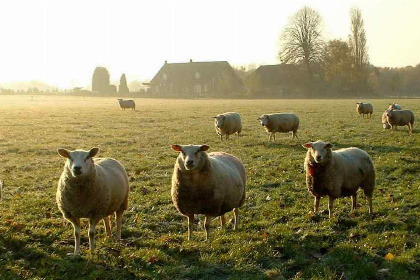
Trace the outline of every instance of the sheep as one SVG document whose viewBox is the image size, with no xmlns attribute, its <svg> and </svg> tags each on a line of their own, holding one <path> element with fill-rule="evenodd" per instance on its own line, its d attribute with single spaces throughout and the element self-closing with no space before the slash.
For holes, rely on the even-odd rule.
<svg viewBox="0 0 420 280">
<path fill-rule="evenodd" d="M 388 122 L 387 118 L 387 114 L 388 110 L 385 110 L 382 115 L 382 120 L 383 128 L 386 129 L 390 129 L 391 127 L 391 126 Z"/>
<path fill-rule="evenodd" d="M 223 141 L 223 135 L 225 135 L 227 141 L 229 137 L 229 135 L 236 133 L 237 133 L 239 139 L 239 135 L 241 132 L 242 128 L 242 124 L 241 117 L 238 113 L 232 112 L 227 112 L 227 113 L 217 115 L 217 116 L 213 117 L 215 120 L 215 126 L 216 132 L 220 137 L 221 141 Z"/>
<path fill-rule="evenodd" d="M 119 103 L 121 110 L 125 110 L 127 107 L 127 109 L 132 108 L 130 109 L 135 110 L 135 101 L 133 100 L 129 100 L 117 99 Z"/>
<path fill-rule="evenodd" d="M 397 126 L 403 126 L 407 125 L 410 134 L 412 134 L 413 128 L 414 119 L 414 115 L 412 111 L 410 110 L 400 110 L 391 109 L 387 110 L 387 120 L 388 122 L 391 126 L 392 130 L 397 130 Z"/>
<path fill-rule="evenodd" d="M 389 105 L 388 109 L 394 109 L 401 110 L 402 108 L 399 104 L 393 103 L 389 103 Z"/>
<path fill-rule="evenodd" d="M 373 107 L 370 103 L 356 102 L 357 105 L 356 110 L 358 114 L 363 116 L 364 118 L 364 115 L 369 115 L 371 118 L 373 111 Z"/>
<path fill-rule="evenodd" d="M 212 217 L 220 217 L 221 226 L 225 226 L 225 219 L 224 214 L 232 210 L 234 214 L 234 230 L 238 229 L 239 219 L 239 213 L 238 208 L 244 204 L 245 200 L 246 170 L 244 166 L 240 160 L 234 156 L 226 153 L 220 152 L 207 153 L 209 145 L 178 145 L 174 144 L 171 149 L 179 153 L 175 163 L 173 172 L 171 194 L 173 203 L 177 210 L 188 219 L 188 240 L 191 240 L 193 228 L 194 214 L 205 214 L 204 226 L 207 240 L 209 239 L 210 222 Z"/>
<path fill-rule="evenodd" d="M 298 140 L 297 132 L 299 125 L 299 118 L 295 114 L 291 113 L 276 113 L 274 114 L 265 114 L 256 120 L 261 120 L 261 124 L 269 134 L 269 140 L 270 142 L 273 138 L 275 142 L 275 133 L 280 132 L 286 133 L 292 131 L 292 139 L 297 138 Z"/>
<path fill-rule="evenodd" d="M 375 184 L 375 173 L 373 161 L 365 151 L 354 147 L 332 151 L 333 144 L 319 141 L 313 142 L 309 142 L 302 145 L 303 147 L 308 149 L 304 163 L 307 187 L 310 193 L 315 197 L 314 206 L 314 213 L 318 212 L 320 198 L 326 195 L 329 195 L 329 218 L 332 218 L 333 207 L 333 203 L 336 198 L 351 196 L 352 202 L 352 211 L 356 210 L 356 199 L 358 187 L 362 188 L 367 198 L 369 206 L 369 213 L 373 214 L 372 203 L 372 195 Z"/>
<path fill-rule="evenodd" d="M 89 243 L 90 251 L 93 252 L 95 247 L 95 228 L 98 222 L 103 219 L 105 225 L 107 236 L 111 236 L 110 220 L 109 216 L 115 212 L 117 229 L 116 237 L 119 241 L 121 237 L 122 216 L 128 205 L 128 197 L 129 193 L 128 178 L 127 174 L 124 168 L 117 160 L 110 158 L 92 158 L 99 152 L 99 148 L 93 148 L 88 151 L 80 150 L 71 151 L 61 148 L 57 150 L 59 155 L 67 159 L 63 171 L 59 180 L 56 196 L 56 201 L 59 209 L 62 213 L 64 218 L 70 222 L 74 228 L 75 247 L 74 251 L 74 255 L 80 255 L 80 218 L 89 218 Z"/>
</svg>

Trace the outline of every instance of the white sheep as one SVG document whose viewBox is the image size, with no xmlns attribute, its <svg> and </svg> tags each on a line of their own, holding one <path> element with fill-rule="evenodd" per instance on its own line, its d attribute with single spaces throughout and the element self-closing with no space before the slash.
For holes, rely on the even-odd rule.
<svg viewBox="0 0 420 280">
<path fill-rule="evenodd" d="M 373 108 L 372 104 L 368 103 L 358 102 L 356 102 L 357 105 L 356 110 L 358 114 L 363 116 L 364 118 L 364 115 L 367 115 L 371 117 L 373 112 Z"/>
<path fill-rule="evenodd" d="M 407 126 L 409 130 L 409 133 L 412 134 L 414 121 L 414 113 L 410 110 L 400 110 L 391 109 L 387 110 L 387 120 L 388 122 L 391 126 L 392 130 L 397 130 L 398 125 L 399 126 Z"/>
<path fill-rule="evenodd" d="M 352 210 L 356 210 L 356 198 L 359 187 L 363 189 L 368 201 L 370 215 L 373 211 L 372 206 L 372 195 L 375 184 L 375 173 L 373 161 L 365 151 L 354 147 L 332 151 L 332 144 L 320 141 L 304 143 L 303 147 L 308 149 L 305 160 L 304 165 L 306 173 L 306 182 L 309 192 L 315 197 L 314 206 L 314 213 L 318 211 L 320 198 L 326 195 L 329 195 L 329 217 L 332 218 L 333 203 L 336 198 L 351 196 L 352 200 Z"/>
<path fill-rule="evenodd" d="M 383 128 L 386 129 L 390 129 L 391 127 L 391 126 L 388 122 L 387 118 L 387 114 L 388 110 L 385 110 L 382 115 L 382 120 Z"/>
<path fill-rule="evenodd" d="M 117 99 L 119 103 L 121 110 L 130 109 L 135 110 L 135 101 L 133 100 L 129 100 Z"/>
<path fill-rule="evenodd" d="M 75 246 L 74 255 L 80 255 L 80 218 L 89 218 L 89 239 L 90 251 L 93 252 L 95 247 L 95 228 L 98 222 L 103 219 L 108 236 L 111 236 L 111 232 L 109 216 L 115 212 L 117 228 L 116 237 L 119 241 L 121 237 L 122 216 L 127 207 L 129 190 L 127 173 L 124 168 L 117 160 L 109 158 L 93 158 L 98 152 L 99 148 L 93 148 L 88 151 L 80 150 L 71 151 L 59 148 L 58 152 L 61 156 L 67 158 L 63 171 L 59 180 L 56 196 L 57 204 L 65 219 L 72 223 L 74 230 Z"/>
<path fill-rule="evenodd" d="M 297 132 L 299 125 L 299 118 L 293 113 L 276 113 L 274 114 L 265 114 L 256 120 L 261 120 L 261 124 L 269 134 L 269 140 L 270 142 L 273 138 L 275 142 L 275 133 L 279 132 L 286 133 L 292 131 L 292 139 L 296 137 L 298 140 Z"/>
<path fill-rule="evenodd" d="M 239 139 L 239 135 L 241 132 L 242 128 L 242 124 L 241 117 L 238 113 L 232 112 L 227 112 L 227 113 L 217 115 L 217 116 L 213 117 L 215 120 L 215 126 L 216 132 L 220 137 L 221 141 L 223 141 L 223 136 L 225 135 L 227 141 L 229 137 L 229 135 L 236 133 L 237 133 Z"/>
<path fill-rule="evenodd" d="M 204 224 L 206 235 L 206 241 L 209 237 L 209 230 L 211 218 L 220 216 L 221 225 L 224 226 L 225 222 L 224 214 L 233 210 L 234 216 L 234 230 L 238 228 L 239 218 L 238 208 L 244 204 L 245 198 L 246 170 L 244 166 L 240 160 L 232 155 L 220 152 L 216 152 L 207 154 L 208 145 L 172 145 L 173 150 L 179 152 L 174 168 L 171 193 L 173 202 L 175 206 L 180 213 L 188 218 L 188 241 L 192 236 L 194 217 L 195 214 L 205 214 L 205 220 Z"/>
</svg>

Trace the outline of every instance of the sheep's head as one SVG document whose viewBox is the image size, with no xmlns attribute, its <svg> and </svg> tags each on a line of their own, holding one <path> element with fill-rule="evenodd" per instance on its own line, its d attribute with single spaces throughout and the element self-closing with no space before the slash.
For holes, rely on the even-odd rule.
<svg viewBox="0 0 420 280">
<path fill-rule="evenodd" d="M 94 157 L 99 152 L 99 148 L 93 148 L 88 151 L 80 150 L 70 151 L 65 149 L 59 148 L 57 151 L 60 156 L 67 158 L 67 161 L 65 166 L 71 173 L 73 177 L 81 177 L 86 175 L 90 173 L 94 165 L 92 157 Z"/>
<path fill-rule="evenodd" d="M 309 142 L 302 145 L 305 148 L 310 149 L 311 155 L 313 159 L 314 159 L 316 163 L 324 163 L 327 158 L 327 154 L 332 151 L 331 150 L 333 146 L 332 144 L 324 142 L 317 140 L 319 141 L 313 142 Z"/>
<path fill-rule="evenodd" d="M 267 115 L 262 115 L 261 117 L 256 120 L 260 120 L 262 126 L 267 126 L 269 121 L 269 116 Z"/>
<path fill-rule="evenodd" d="M 200 168 L 202 165 L 203 160 L 205 160 L 205 151 L 207 151 L 208 150 L 210 146 L 206 145 L 176 145 L 176 144 L 171 146 L 174 151 L 180 152 L 179 158 L 181 159 L 186 170 L 190 170 L 191 171 Z"/>
<path fill-rule="evenodd" d="M 216 117 L 212 117 L 215 119 L 215 126 L 220 129 L 222 126 L 226 117 L 225 115 L 221 114 L 217 115 Z"/>
<path fill-rule="evenodd" d="M 357 106 L 358 109 L 363 107 L 363 102 L 356 102 Z"/>
</svg>

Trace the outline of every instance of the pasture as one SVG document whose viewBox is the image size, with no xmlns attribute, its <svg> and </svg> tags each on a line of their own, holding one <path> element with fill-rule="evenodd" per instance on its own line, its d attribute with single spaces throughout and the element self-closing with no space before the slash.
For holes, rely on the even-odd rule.
<svg viewBox="0 0 420 280">
<path fill-rule="evenodd" d="M 372 120 L 356 116 L 356 100 L 188 100 L 136 99 L 136 111 L 120 111 L 116 98 L 95 98 L 68 96 L 0 96 L 0 179 L 4 181 L 3 199 L 0 203 L 0 279 L 309 279 L 419 279 L 420 271 L 420 139 L 419 132 L 420 100 L 363 100 L 374 104 Z M 102 221 L 97 228 L 95 254 L 88 253 L 87 223 L 82 223 L 82 237 L 81 258 L 71 259 L 66 254 L 74 250 L 72 225 L 64 221 L 55 203 L 56 186 L 65 161 L 56 152 L 58 147 L 88 149 L 95 146 L 100 148 L 99 157 L 115 157 L 126 167 L 130 180 L 129 210 L 125 213 L 120 243 L 106 237 Z M 205 243 L 201 215 L 192 240 L 187 241 L 187 221 L 176 210 L 172 203 L 170 193 L 172 171 L 177 154 L 169 148 L 173 144 L 210 144 L 210 151 L 225 151 L 239 157 L 246 166 L 248 176 L 246 202 L 240 210 L 240 229 L 235 232 L 230 228 L 220 230 L 218 221 L 211 222 L 212 240 Z M 332 142 L 336 148 L 356 146 L 365 150 L 372 156 L 376 170 L 376 187 L 373 197 L 374 216 L 370 217 L 363 192 L 359 191 L 359 209 L 350 215 L 351 198 L 336 199 L 334 219 L 328 220 L 327 198 L 321 199 L 320 214 L 312 214 L 313 198 L 306 189 L 303 164 L 306 151 L 300 144 L 319 139 Z M 275 143 L 267 143 L 268 136 L 257 120 L 262 113 L 295 112 L 300 118 L 299 140 L 292 140 L 291 134 L 277 134 Z M 390 101 L 396 102 L 415 113 L 414 133 L 410 136 L 406 127 L 393 131 L 383 130 L 380 117 Z M 227 110 L 242 114 L 243 132 L 239 140 L 233 134 L 228 142 L 221 142 L 215 132 L 212 117 Z"/>
</svg>

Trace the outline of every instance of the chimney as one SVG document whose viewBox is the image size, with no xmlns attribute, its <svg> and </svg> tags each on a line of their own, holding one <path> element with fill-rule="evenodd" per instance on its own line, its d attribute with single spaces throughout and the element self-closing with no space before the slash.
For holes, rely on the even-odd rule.
<svg viewBox="0 0 420 280">
<path fill-rule="evenodd" d="M 165 60 L 165 64 L 167 64 L 167 60 Z"/>
<path fill-rule="evenodd" d="M 192 59 L 190 59 L 190 63 L 192 63 Z"/>
</svg>

